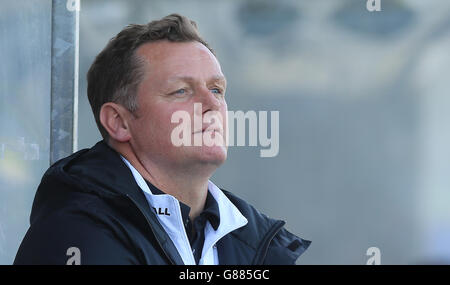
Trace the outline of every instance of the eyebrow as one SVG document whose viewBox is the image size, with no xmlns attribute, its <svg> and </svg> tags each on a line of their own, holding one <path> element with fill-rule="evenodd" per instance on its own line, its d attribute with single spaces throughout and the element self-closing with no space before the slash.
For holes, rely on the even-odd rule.
<svg viewBox="0 0 450 285">
<path fill-rule="evenodd" d="M 192 82 L 196 81 L 196 78 L 189 76 L 177 76 L 170 78 L 166 81 L 169 83 L 171 83 L 179 81 Z M 206 81 L 209 82 L 215 82 L 220 81 L 224 83 L 226 83 L 226 79 L 225 76 L 220 75 L 216 75 L 211 77 Z"/>
</svg>

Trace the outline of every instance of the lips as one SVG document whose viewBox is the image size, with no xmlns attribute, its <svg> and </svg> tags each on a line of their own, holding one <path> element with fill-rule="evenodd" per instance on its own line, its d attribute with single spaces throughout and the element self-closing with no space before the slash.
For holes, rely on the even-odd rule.
<svg viewBox="0 0 450 285">
<path fill-rule="evenodd" d="M 202 133 L 206 132 L 209 132 L 214 131 L 219 133 L 222 134 L 222 128 L 209 126 L 204 126 L 201 131 L 194 132 L 194 134 L 202 132 Z"/>
</svg>

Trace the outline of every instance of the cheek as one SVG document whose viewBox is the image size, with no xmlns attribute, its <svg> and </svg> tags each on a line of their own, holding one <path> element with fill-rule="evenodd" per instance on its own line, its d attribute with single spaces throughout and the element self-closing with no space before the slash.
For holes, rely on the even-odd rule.
<svg viewBox="0 0 450 285">
<path fill-rule="evenodd" d="M 158 141 L 167 143 L 171 142 L 171 132 L 181 123 L 172 123 L 172 118 L 175 113 L 180 111 L 184 113 L 188 113 L 191 120 L 192 120 L 193 107 L 189 105 L 188 107 L 184 104 L 178 104 L 170 103 L 170 105 L 162 105 L 154 109 L 153 113 L 150 117 L 152 122 L 152 129 L 154 132 L 154 134 L 159 136 Z"/>
<path fill-rule="evenodd" d="M 155 105 L 150 107 L 146 106 L 145 111 L 141 115 L 141 116 L 136 123 L 134 133 L 140 137 L 145 141 L 150 142 L 150 141 L 154 144 L 161 140 L 166 136 L 165 133 L 169 131 L 170 128 L 171 112 L 166 110 L 164 106 Z"/>
</svg>

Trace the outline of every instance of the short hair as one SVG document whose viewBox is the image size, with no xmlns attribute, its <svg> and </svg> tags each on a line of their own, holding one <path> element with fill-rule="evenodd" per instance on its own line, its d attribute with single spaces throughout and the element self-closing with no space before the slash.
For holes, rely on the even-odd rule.
<svg viewBox="0 0 450 285">
<path fill-rule="evenodd" d="M 196 41 L 201 43 L 205 46 L 215 55 L 214 51 L 210 47 L 207 42 L 203 40 L 199 34 L 196 23 L 184 16 L 177 14 L 171 14 L 159 20 L 152 21 L 144 25 L 132 24 L 125 27 L 122 31 L 112 38 L 103 50 L 96 57 L 87 74 L 87 95 L 99 130 L 103 138 L 107 140 L 109 136 L 100 121 L 100 112 L 102 105 L 108 102 L 114 102 L 120 104 L 133 113 L 137 110 L 137 89 L 143 78 L 145 65 L 143 59 L 136 55 L 135 51 L 142 45 L 146 43 L 162 40 L 167 40 L 171 42 L 189 42 Z"/>
</svg>

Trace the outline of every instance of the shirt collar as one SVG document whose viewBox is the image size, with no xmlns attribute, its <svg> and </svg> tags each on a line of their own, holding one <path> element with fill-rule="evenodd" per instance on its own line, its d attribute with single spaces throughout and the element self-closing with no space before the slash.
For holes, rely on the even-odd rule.
<svg viewBox="0 0 450 285">
<path fill-rule="evenodd" d="M 201 214 L 201 215 L 205 215 L 205 216 L 209 221 L 214 229 L 215 230 L 217 230 L 220 224 L 220 216 L 219 207 L 217 202 L 209 191 L 208 190 L 207 197 L 205 203 L 204 209 Z"/>
<path fill-rule="evenodd" d="M 200 214 L 200 216 L 204 216 L 211 224 L 215 231 L 219 227 L 220 223 L 220 216 L 219 207 L 217 202 L 214 198 L 212 194 L 208 191 L 203 211 Z M 183 220 L 189 219 L 190 207 L 180 201 L 179 201 L 180 207 L 182 214 Z M 148 185 L 150 190 L 152 194 L 157 195 L 166 194 L 147 180 L 145 180 L 146 184 Z"/>
</svg>

